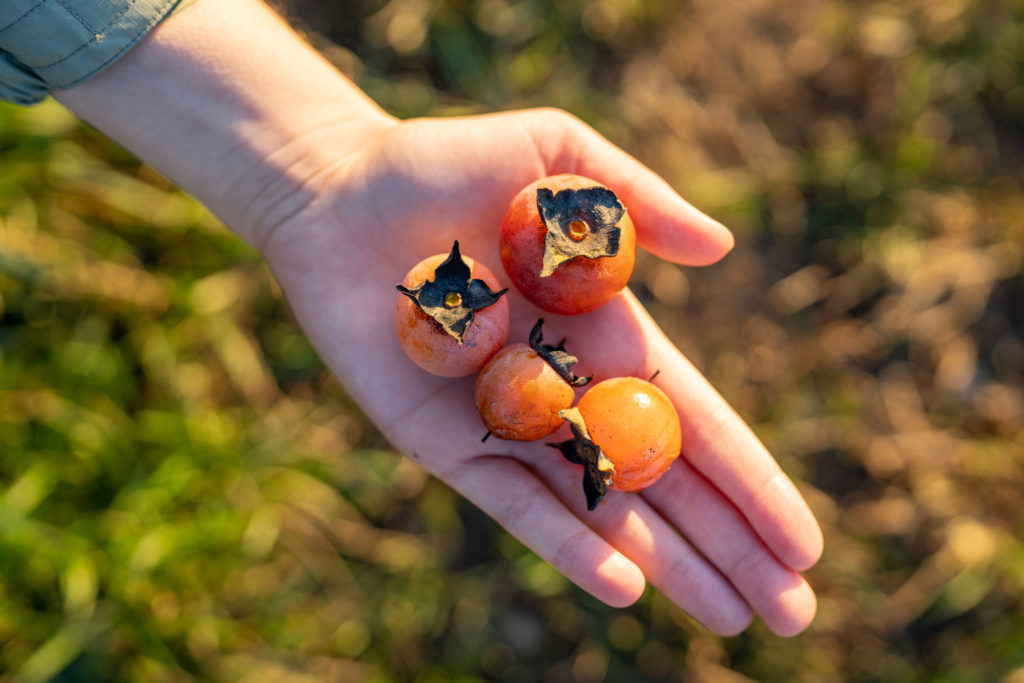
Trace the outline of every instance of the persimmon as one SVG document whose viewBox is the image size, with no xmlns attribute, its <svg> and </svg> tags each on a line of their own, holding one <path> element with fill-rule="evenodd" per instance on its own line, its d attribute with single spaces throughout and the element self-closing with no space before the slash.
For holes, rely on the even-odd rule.
<svg viewBox="0 0 1024 683">
<path fill-rule="evenodd" d="M 430 256 L 415 265 L 396 288 L 399 292 L 395 307 L 396 332 L 402 349 L 416 365 L 433 374 L 445 377 L 462 377 L 478 371 L 506 342 L 509 331 L 509 314 L 506 293 L 491 270 L 477 260 L 462 256 L 456 240 L 450 253 Z"/>
<path fill-rule="evenodd" d="M 680 422 L 673 404 L 664 392 L 648 381 L 633 377 L 620 377 L 602 381 L 592 386 L 583 396 L 575 408 L 561 411 L 560 415 L 570 424 L 574 438 L 552 446 L 559 448 L 566 458 L 585 467 L 583 488 L 587 499 L 588 509 L 593 510 L 610 489 L 627 492 L 636 491 L 651 485 L 667 471 L 680 452 L 682 443 Z"/>
<path fill-rule="evenodd" d="M 558 412 L 571 407 L 575 398 L 573 387 L 583 386 L 590 381 L 590 377 L 577 377 L 570 368 L 579 360 L 564 350 L 564 341 L 556 345 L 544 344 L 542 334 L 543 319 L 539 319 L 531 331 L 528 344 L 518 343 L 507 346 L 490 359 L 478 375 L 475 387 L 475 403 L 482 420 L 489 432 L 500 439 L 524 441 L 531 441 L 550 435 L 563 424 Z"/>
<path fill-rule="evenodd" d="M 566 315 L 580 314 L 594 310 L 608 302 L 627 285 L 635 263 L 636 241 L 635 229 L 626 208 L 612 190 L 591 179 L 577 175 L 563 174 L 540 179 L 526 186 L 510 202 L 500 227 L 499 242 L 502 266 L 515 286 L 531 302 L 546 311 Z"/>
</svg>

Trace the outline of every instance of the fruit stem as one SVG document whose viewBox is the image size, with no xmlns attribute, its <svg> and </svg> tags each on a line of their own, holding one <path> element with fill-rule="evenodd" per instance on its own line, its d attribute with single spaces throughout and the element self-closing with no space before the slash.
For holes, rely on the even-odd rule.
<svg viewBox="0 0 1024 683">
<path fill-rule="evenodd" d="M 584 221 L 577 219 L 569 223 L 568 230 L 568 236 L 574 241 L 578 242 L 583 240 L 587 235 L 589 231 L 589 227 Z"/>
</svg>

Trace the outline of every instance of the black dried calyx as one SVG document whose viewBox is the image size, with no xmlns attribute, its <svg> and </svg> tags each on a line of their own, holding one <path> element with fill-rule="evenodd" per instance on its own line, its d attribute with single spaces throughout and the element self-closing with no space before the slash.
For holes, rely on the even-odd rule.
<svg viewBox="0 0 1024 683">
<path fill-rule="evenodd" d="M 461 257 L 458 240 L 456 240 L 447 259 L 436 268 L 433 280 L 427 280 L 417 289 L 409 289 L 400 284 L 396 286 L 399 292 L 409 297 L 418 308 L 434 320 L 461 345 L 466 331 L 473 320 L 475 311 L 495 304 L 501 296 L 507 292 L 508 288 L 495 292 L 481 279 L 470 279 L 471 269 Z"/>
<path fill-rule="evenodd" d="M 625 213 L 625 208 L 613 191 L 602 186 L 588 188 L 560 190 L 557 194 L 546 188 L 539 188 L 537 192 L 538 211 L 546 227 L 545 242 L 540 277 L 550 276 L 562 263 L 581 256 L 592 259 L 617 255 L 621 231 L 617 224 Z"/>
<path fill-rule="evenodd" d="M 614 476 L 614 464 L 591 438 L 581 415 L 577 407 L 559 411 L 559 415 L 570 424 L 573 438 L 559 443 L 549 443 L 548 445 L 561 451 L 564 457 L 572 463 L 584 465 L 583 488 L 587 503 L 588 510 L 594 510 L 608 492 Z"/>
<path fill-rule="evenodd" d="M 564 346 L 565 340 L 560 341 L 557 345 L 542 344 L 542 329 L 543 319 L 539 318 L 531 331 L 529 337 L 529 346 L 554 369 L 566 382 L 575 387 L 582 387 L 591 381 L 592 377 L 579 377 L 572 372 L 571 366 L 579 362 L 578 358 L 565 351 Z"/>
</svg>

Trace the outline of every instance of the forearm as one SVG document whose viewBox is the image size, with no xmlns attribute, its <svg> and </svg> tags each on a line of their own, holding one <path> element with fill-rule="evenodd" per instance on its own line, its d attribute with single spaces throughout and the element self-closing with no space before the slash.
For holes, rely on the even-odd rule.
<svg viewBox="0 0 1024 683">
<path fill-rule="evenodd" d="M 260 0 L 201 0 L 158 25 L 142 42 L 102 74 L 80 86 L 54 93 L 63 104 L 193 194 L 245 239 L 259 246 L 269 230 L 298 211 L 316 191 L 317 179 L 376 133 L 393 124 L 393 120 L 303 41 Z"/>
</svg>

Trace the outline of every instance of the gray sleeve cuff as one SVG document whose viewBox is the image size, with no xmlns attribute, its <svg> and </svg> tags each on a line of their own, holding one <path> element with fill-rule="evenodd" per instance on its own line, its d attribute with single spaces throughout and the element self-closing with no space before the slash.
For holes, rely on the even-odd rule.
<svg viewBox="0 0 1024 683">
<path fill-rule="evenodd" d="M 1 0 L 0 5 L 0 98 L 21 104 L 32 104 L 44 98 L 50 89 L 73 87 L 96 75 L 128 51 L 154 26 L 179 6 L 179 0 Z"/>
</svg>

